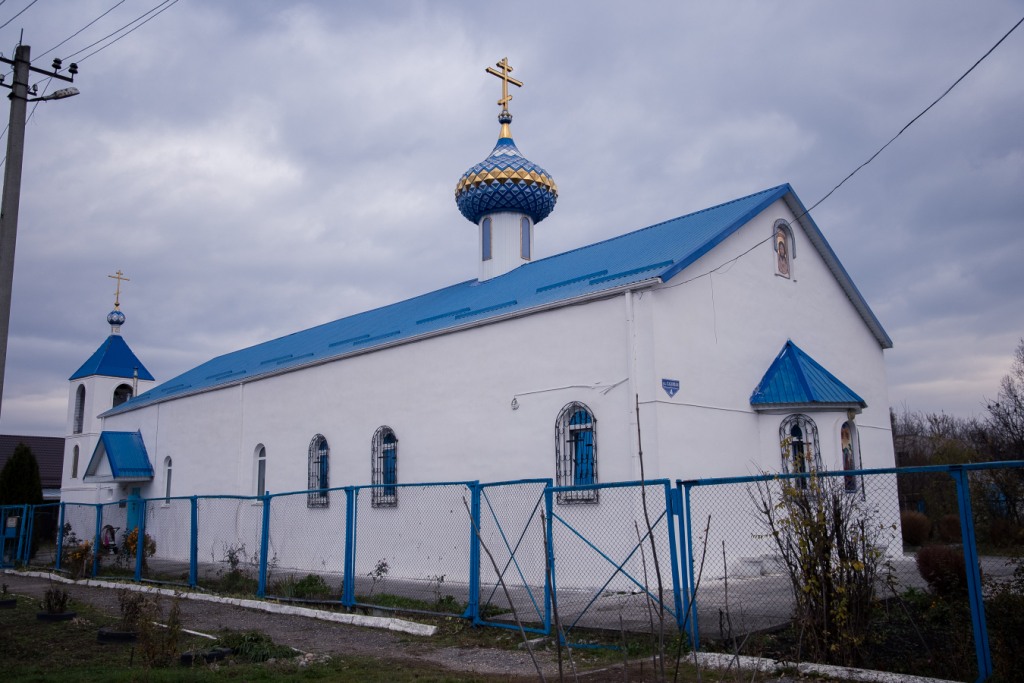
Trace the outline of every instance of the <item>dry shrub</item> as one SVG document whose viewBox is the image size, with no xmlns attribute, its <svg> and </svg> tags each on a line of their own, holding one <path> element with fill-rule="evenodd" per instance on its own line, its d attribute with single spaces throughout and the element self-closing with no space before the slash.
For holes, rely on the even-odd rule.
<svg viewBox="0 0 1024 683">
<path fill-rule="evenodd" d="M 928 540 L 931 530 L 931 522 L 927 516 L 922 513 L 915 511 L 905 511 L 901 513 L 901 527 L 903 543 L 906 546 L 922 546 Z"/>
<path fill-rule="evenodd" d="M 959 516 L 952 514 L 946 514 L 939 518 L 937 525 L 937 529 L 939 537 L 944 543 L 957 543 L 961 542 L 961 528 Z"/>
<path fill-rule="evenodd" d="M 925 546 L 919 550 L 916 557 L 917 568 L 922 578 L 926 581 L 933 592 L 939 595 L 950 597 L 961 595 L 966 595 L 967 586 L 966 567 L 962 548 L 957 546 L 941 545 Z"/>
</svg>

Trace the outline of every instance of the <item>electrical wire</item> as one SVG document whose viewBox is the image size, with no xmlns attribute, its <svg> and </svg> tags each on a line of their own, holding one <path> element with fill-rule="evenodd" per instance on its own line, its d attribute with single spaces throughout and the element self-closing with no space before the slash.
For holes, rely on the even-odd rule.
<svg viewBox="0 0 1024 683">
<path fill-rule="evenodd" d="M 969 68 L 947 88 L 944 92 L 900 129 L 895 135 L 864 162 L 859 165 L 827 193 L 812 205 L 795 218 L 795 223 L 799 221 L 828 198 L 859 171 L 868 165 L 912 125 L 946 96 L 962 81 L 1024 22 L 1024 16 L 1015 24 Z M 692 277 L 684 281 L 668 286 L 673 287 L 684 285 L 703 277 L 709 276 L 722 268 L 735 262 L 761 245 L 775 238 L 774 233 L 756 243 L 744 252 L 710 270 Z"/>
<path fill-rule="evenodd" d="M 22 14 L 34 5 L 39 0 L 32 0 L 28 5 L 6 22 L 0 26 L 0 30 L 4 28 L 10 24 Z"/>
<path fill-rule="evenodd" d="M 163 1 L 130 22 L 100 39 L 73 53 L 63 59 L 69 60 L 114 36 L 136 23 L 145 18 L 145 21 L 143 21 L 118 37 L 82 58 L 78 59 L 79 63 L 87 59 L 97 53 L 116 43 L 177 3 L 180 0 L 163 0 Z"/>
<path fill-rule="evenodd" d="M 107 10 L 65 39 L 51 48 L 39 54 L 36 58 L 40 58 L 52 52 L 74 38 L 97 22 L 125 2 L 125 0 L 120 0 Z"/>
</svg>

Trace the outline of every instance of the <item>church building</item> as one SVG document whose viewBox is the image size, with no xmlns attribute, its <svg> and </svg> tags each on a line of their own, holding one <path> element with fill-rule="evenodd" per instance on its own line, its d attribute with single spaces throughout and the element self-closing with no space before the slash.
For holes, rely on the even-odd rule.
<svg viewBox="0 0 1024 683">
<path fill-rule="evenodd" d="M 523 155 L 512 138 L 508 86 L 520 86 L 506 60 L 487 70 L 502 79 L 498 141 L 489 155 L 456 180 L 457 210 L 474 225 L 479 274 L 471 280 L 221 355 L 158 385 L 119 333 L 125 318 L 116 300 L 108 339 L 70 378 L 63 498 L 67 502 L 106 502 L 134 495 L 149 498 L 211 494 L 247 495 L 305 490 L 308 508 L 331 506 L 327 488 L 373 483 L 373 507 L 401 507 L 401 483 L 544 478 L 569 486 L 640 479 L 640 444 L 646 478 L 688 479 L 796 469 L 882 467 L 894 465 L 883 351 L 893 344 L 793 189 L 786 183 L 551 257 L 535 258 L 559 191 L 550 173 Z M 601 505 L 597 489 L 559 493 L 557 504 Z"/>
</svg>

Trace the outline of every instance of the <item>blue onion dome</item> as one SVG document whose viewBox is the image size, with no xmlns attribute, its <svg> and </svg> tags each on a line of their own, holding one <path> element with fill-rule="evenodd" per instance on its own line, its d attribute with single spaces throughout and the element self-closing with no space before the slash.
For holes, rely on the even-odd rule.
<svg viewBox="0 0 1024 683">
<path fill-rule="evenodd" d="M 512 117 L 505 109 L 499 116 L 499 121 L 502 125 L 500 138 L 488 157 L 465 172 L 457 183 L 455 194 L 457 205 L 462 215 L 475 224 L 485 215 L 503 212 L 521 213 L 530 217 L 535 225 L 547 217 L 554 208 L 557 198 L 557 186 L 548 172 L 524 157 L 512 139 L 509 127 Z"/>
<path fill-rule="evenodd" d="M 125 314 L 116 308 L 107 315 L 107 322 L 112 326 L 119 326 L 125 323 Z"/>
</svg>

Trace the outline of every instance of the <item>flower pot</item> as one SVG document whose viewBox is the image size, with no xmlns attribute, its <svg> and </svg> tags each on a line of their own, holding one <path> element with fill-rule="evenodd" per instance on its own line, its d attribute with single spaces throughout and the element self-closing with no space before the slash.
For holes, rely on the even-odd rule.
<svg viewBox="0 0 1024 683">
<path fill-rule="evenodd" d="M 68 611 L 64 612 L 55 613 L 47 612 L 37 612 L 37 619 L 46 622 L 51 622 L 68 621 L 75 618 L 77 615 L 75 612 Z"/>
<path fill-rule="evenodd" d="M 125 643 L 136 642 L 138 635 L 138 631 L 129 631 L 121 630 L 115 627 L 101 627 L 98 632 L 97 638 L 99 642 L 120 642 Z"/>
</svg>

